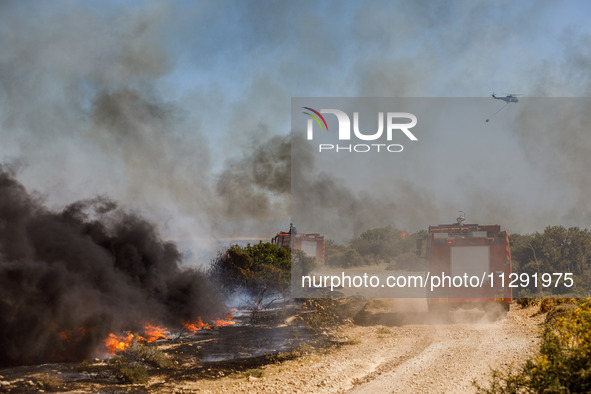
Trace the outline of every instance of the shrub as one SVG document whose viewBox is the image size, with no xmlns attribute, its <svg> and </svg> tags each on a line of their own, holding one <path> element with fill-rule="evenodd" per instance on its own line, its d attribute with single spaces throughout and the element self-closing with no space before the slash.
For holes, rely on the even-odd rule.
<svg viewBox="0 0 591 394">
<path fill-rule="evenodd" d="M 147 345 L 143 345 L 138 342 L 135 336 L 129 348 L 122 352 L 120 354 L 130 361 L 141 362 L 157 368 L 172 368 L 174 365 L 173 361 L 162 351 L 157 348 L 158 347 Z"/>
<path fill-rule="evenodd" d="M 92 369 L 92 363 L 88 360 L 84 360 L 78 365 L 77 370 L 79 372 L 90 372 Z"/>
<path fill-rule="evenodd" d="M 545 313 L 549 312 L 553 309 L 558 305 L 565 304 L 573 304 L 577 302 L 577 300 L 573 298 L 543 298 L 540 303 L 540 306 L 539 313 Z"/>
<path fill-rule="evenodd" d="M 313 331 L 322 331 L 333 327 L 337 325 L 339 320 L 338 316 L 335 311 L 337 301 L 333 299 L 323 298 L 318 298 L 316 299 L 306 299 L 303 303 L 302 307 L 303 311 L 299 318 L 307 328 Z"/>
<path fill-rule="evenodd" d="M 330 254 L 327 253 L 326 263 L 330 266 L 339 267 L 354 267 L 364 265 L 368 263 L 362 257 L 355 249 L 351 248 L 341 247 L 340 249 L 336 250 Z"/>
<path fill-rule="evenodd" d="M 107 363 L 109 369 L 116 379 L 123 383 L 140 384 L 148 383 L 149 377 L 147 369 L 139 363 L 131 361 L 122 356 L 110 358 Z"/>
<path fill-rule="evenodd" d="M 38 383 L 40 387 L 47 391 L 56 391 L 60 389 L 63 383 L 63 381 L 59 378 L 53 375 L 47 374 L 42 374 L 38 379 Z"/>
<path fill-rule="evenodd" d="M 474 383 L 480 393 L 498 393 L 541 392 L 555 393 L 570 392 L 591 392 L 591 323 L 591 300 L 586 300 L 576 308 L 562 306 L 560 313 L 556 312 L 556 316 L 548 321 L 543 332 L 542 343 L 539 355 L 526 361 L 525 365 L 516 371 L 493 371 L 490 388 L 485 389 Z"/>
<path fill-rule="evenodd" d="M 383 326 L 381 326 L 377 328 L 377 333 L 381 335 L 390 334 L 393 332 L 388 328 Z"/>
<path fill-rule="evenodd" d="M 242 374 L 243 376 L 248 377 L 253 376 L 251 377 L 259 378 L 263 377 L 265 373 L 265 371 L 261 369 L 248 369 L 242 372 Z"/>
<path fill-rule="evenodd" d="M 560 317 L 562 317 L 573 311 L 578 308 L 575 304 L 566 303 L 564 304 L 560 304 L 553 307 L 547 314 L 545 320 L 546 323 L 554 323 Z"/>
<path fill-rule="evenodd" d="M 119 371 L 121 381 L 133 384 L 144 384 L 148 382 L 149 378 L 148 372 L 146 368 L 138 364 L 129 364 L 127 365 L 122 365 Z"/>
<path fill-rule="evenodd" d="M 107 361 L 107 366 L 110 373 L 121 383 L 142 384 L 149 381 L 148 366 L 159 368 L 172 368 L 175 364 L 165 353 L 154 346 L 147 346 L 139 343 L 137 336 L 134 336 L 131 344 L 126 350 L 119 352 L 117 356 L 112 358 Z M 82 362 L 77 369 L 88 371 L 92 369 L 89 362 Z"/>
</svg>

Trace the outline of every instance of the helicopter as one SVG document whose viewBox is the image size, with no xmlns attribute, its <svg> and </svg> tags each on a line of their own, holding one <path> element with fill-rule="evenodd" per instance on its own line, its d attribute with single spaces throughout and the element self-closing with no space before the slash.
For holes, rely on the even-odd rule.
<svg viewBox="0 0 591 394">
<path fill-rule="evenodd" d="M 495 99 L 502 100 L 506 102 L 507 103 L 516 103 L 519 101 L 517 97 L 518 96 L 520 96 L 520 94 L 509 94 L 505 97 L 497 97 L 494 92 L 491 96 Z"/>
<path fill-rule="evenodd" d="M 492 98 L 497 100 L 501 100 L 505 102 L 507 104 L 505 104 L 491 116 L 491 118 L 495 116 L 497 114 L 509 104 L 512 103 L 518 103 L 519 101 L 517 97 L 521 95 L 522 94 L 507 94 L 507 96 L 503 97 L 499 97 L 494 93 L 491 94 Z M 490 117 L 485 120 L 488 123 L 490 121 Z"/>
</svg>

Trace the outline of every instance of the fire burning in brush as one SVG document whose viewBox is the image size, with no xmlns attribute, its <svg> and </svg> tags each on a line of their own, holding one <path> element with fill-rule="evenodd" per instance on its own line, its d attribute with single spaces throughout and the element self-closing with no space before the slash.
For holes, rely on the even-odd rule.
<svg viewBox="0 0 591 394">
<path fill-rule="evenodd" d="M 149 343 L 159 339 L 166 339 L 170 338 L 170 330 L 166 328 L 155 326 L 147 322 L 144 326 L 143 335 L 139 336 L 130 333 L 126 336 L 119 336 L 112 333 L 104 340 L 105 347 L 110 355 L 114 355 L 118 351 L 124 351 L 132 346 L 134 338 L 140 343 Z M 183 329 L 193 333 L 203 330 L 209 330 L 214 328 L 218 328 L 236 324 L 233 320 L 233 315 L 228 313 L 225 319 L 215 319 L 210 323 L 204 323 L 200 316 L 193 322 L 187 322 L 183 324 Z"/>
<path fill-rule="evenodd" d="M 233 315 L 228 313 L 225 320 L 219 319 L 214 320 L 214 323 L 215 327 L 221 327 L 235 324 L 235 321 L 231 320 L 233 319 Z"/>
<path fill-rule="evenodd" d="M 128 334 L 127 337 L 121 337 L 111 333 L 104 341 L 108 352 L 113 355 L 118 351 L 123 351 L 131 346 L 134 336 L 133 334 Z"/>
<path fill-rule="evenodd" d="M 166 327 L 180 327 L 187 317 L 215 315 L 224 310 L 223 297 L 202 272 L 181 266 L 183 255 L 174 244 L 161 238 L 155 224 L 103 197 L 75 202 L 58 211 L 48 208 L 0 166 L 0 258 L 0 367 L 68 361 L 79 361 L 92 356 L 97 349 L 122 350 L 129 346 L 130 337 L 118 330 L 124 327 L 137 327 L 138 322 L 158 322 Z M 169 331 L 152 324 L 139 333 L 146 342 L 168 337 Z"/>
<path fill-rule="evenodd" d="M 112 333 L 104 340 L 105 346 L 110 355 L 114 355 L 118 351 L 123 351 L 127 349 L 132 345 L 134 338 L 141 343 L 148 343 L 153 342 L 158 339 L 167 339 L 169 336 L 169 330 L 161 327 L 155 326 L 147 322 L 144 327 L 143 336 L 136 336 L 130 333 L 126 336 L 119 336 Z"/>
<path fill-rule="evenodd" d="M 184 328 L 193 333 L 205 329 L 211 329 L 211 325 L 203 322 L 200 316 L 193 323 L 187 322 L 184 324 Z"/>
<path fill-rule="evenodd" d="M 233 315 L 227 314 L 225 319 L 214 319 L 212 323 L 204 323 L 200 316 L 193 322 L 188 322 L 184 324 L 184 328 L 190 332 L 195 333 L 201 330 L 208 330 L 214 328 L 219 328 L 224 326 L 233 325 L 236 323 L 233 320 Z"/>
<path fill-rule="evenodd" d="M 169 330 L 165 328 L 154 326 L 149 323 L 145 325 L 144 330 L 144 337 L 146 342 L 152 342 L 158 339 L 164 339 L 168 338 L 169 334 Z"/>
</svg>

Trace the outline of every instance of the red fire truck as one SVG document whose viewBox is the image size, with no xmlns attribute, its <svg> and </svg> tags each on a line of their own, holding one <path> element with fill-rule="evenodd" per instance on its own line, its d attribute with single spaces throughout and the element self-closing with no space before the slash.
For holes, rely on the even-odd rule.
<svg viewBox="0 0 591 394">
<path fill-rule="evenodd" d="M 483 306 L 483 304 L 495 303 L 507 311 L 512 300 L 512 290 L 507 284 L 511 269 L 511 256 L 507 231 L 502 231 L 499 225 L 464 224 L 465 217 L 461 215 L 455 224 L 430 226 L 429 231 L 428 255 L 429 261 L 429 275 L 445 278 L 438 288 L 433 288 L 428 298 L 429 311 L 443 311 L 463 307 Z M 460 276 L 462 280 L 455 278 Z"/>
<path fill-rule="evenodd" d="M 324 237 L 317 233 L 304 234 L 297 233 L 297 229 L 291 223 L 289 232 L 280 232 L 272 239 L 272 243 L 276 244 L 279 247 L 285 247 L 291 249 L 301 250 L 308 256 L 315 258 L 317 264 L 323 265 L 325 262 L 325 241 Z"/>
</svg>

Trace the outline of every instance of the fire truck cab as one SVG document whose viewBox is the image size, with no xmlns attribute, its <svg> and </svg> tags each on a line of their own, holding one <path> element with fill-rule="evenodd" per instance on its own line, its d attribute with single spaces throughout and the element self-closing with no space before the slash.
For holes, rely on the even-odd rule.
<svg viewBox="0 0 591 394">
<path fill-rule="evenodd" d="M 428 246 L 429 275 L 436 275 L 441 278 L 451 278 L 447 283 L 444 279 L 442 286 L 433 289 L 428 297 L 429 311 L 442 311 L 455 309 L 459 307 L 465 308 L 482 307 L 495 303 L 507 312 L 512 301 L 512 290 L 507 285 L 507 279 L 511 273 L 511 256 L 507 231 L 502 231 L 500 225 L 463 224 L 464 217 L 460 216 L 456 224 L 430 226 L 428 234 L 429 239 Z M 464 279 L 453 282 L 454 277 L 461 277 Z M 506 281 L 500 280 L 503 275 Z"/>
</svg>

